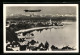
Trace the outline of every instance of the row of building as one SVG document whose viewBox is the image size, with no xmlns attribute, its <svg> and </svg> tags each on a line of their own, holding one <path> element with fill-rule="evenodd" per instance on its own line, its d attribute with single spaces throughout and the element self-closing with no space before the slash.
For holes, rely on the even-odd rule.
<svg viewBox="0 0 80 55">
<path fill-rule="evenodd" d="M 31 20 L 7 20 L 6 23 L 6 27 L 8 27 L 13 24 L 15 25 L 20 24 L 34 24 L 35 26 L 39 23 L 43 24 L 44 25 L 52 25 L 61 24 L 61 21 L 52 21 L 51 19 L 46 21 L 42 20 L 37 20 L 39 21 Z"/>
</svg>

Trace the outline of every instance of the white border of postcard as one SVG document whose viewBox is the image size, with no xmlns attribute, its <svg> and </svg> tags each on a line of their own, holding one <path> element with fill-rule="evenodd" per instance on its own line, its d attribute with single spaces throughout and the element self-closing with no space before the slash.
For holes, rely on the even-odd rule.
<svg viewBox="0 0 80 55">
<path fill-rule="evenodd" d="M 79 27 L 78 29 L 79 25 L 78 23 L 79 15 L 78 17 L 79 12 L 78 14 L 79 10 L 77 9 L 79 8 L 78 4 L 3 4 L 3 52 L 6 53 L 78 53 L 79 51 L 79 32 L 78 34 Z M 77 38 L 76 36 L 77 41 L 76 46 L 77 44 L 77 50 L 67 51 L 6 51 L 6 7 L 8 6 L 76 6 L 76 12 L 77 16 L 76 14 L 77 23 L 76 21 L 77 26 L 76 24 L 77 28 L 76 30 Z"/>
</svg>

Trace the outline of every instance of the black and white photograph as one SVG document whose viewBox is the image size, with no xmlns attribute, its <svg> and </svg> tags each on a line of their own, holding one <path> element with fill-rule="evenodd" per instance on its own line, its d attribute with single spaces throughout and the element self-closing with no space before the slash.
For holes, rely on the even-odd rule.
<svg viewBox="0 0 80 55">
<path fill-rule="evenodd" d="M 78 53 L 79 51 L 79 42 L 78 29 L 79 31 L 78 24 L 79 26 L 78 21 L 78 4 L 3 4 L 3 49 L 4 53 Z"/>
</svg>

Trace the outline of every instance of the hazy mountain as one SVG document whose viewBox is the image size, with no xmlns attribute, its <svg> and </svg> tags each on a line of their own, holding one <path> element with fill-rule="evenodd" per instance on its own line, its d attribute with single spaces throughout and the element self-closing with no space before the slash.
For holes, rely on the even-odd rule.
<svg viewBox="0 0 80 55">
<path fill-rule="evenodd" d="M 7 17 L 8 20 L 51 20 L 49 19 L 56 20 L 76 20 L 76 16 L 70 15 L 54 15 L 56 16 L 50 15 L 44 15 L 46 16 L 42 15 L 44 16 L 36 15 L 29 15 L 17 14 L 13 14 Z"/>
</svg>

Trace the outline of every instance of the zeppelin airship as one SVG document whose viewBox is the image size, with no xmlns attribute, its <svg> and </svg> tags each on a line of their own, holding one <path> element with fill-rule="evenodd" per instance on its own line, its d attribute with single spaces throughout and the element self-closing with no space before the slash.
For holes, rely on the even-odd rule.
<svg viewBox="0 0 80 55">
<path fill-rule="evenodd" d="M 40 10 L 23 10 L 26 12 L 40 12 L 42 10 L 38 9 Z"/>
</svg>

